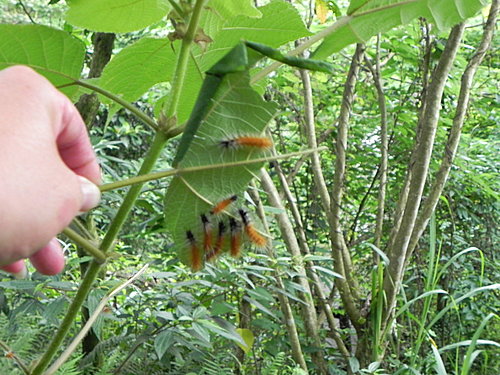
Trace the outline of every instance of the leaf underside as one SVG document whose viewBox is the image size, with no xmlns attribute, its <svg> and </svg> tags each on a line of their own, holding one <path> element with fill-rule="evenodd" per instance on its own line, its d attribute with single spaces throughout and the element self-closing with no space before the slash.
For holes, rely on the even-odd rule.
<svg viewBox="0 0 500 375">
<path fill-rule="evenodd" d="M 244 135 L 258 136 L 262 134 L 267 124 L 272 118 L 277 106 L 273 103 L 266 102 L 249 86 L 249 77 L 247 72 L 226 74 L 217 90 L 210 108 L 204 115 L 199 128 L 186 153 L 178 167 L 183 168 L 235 162 L 264 156 L 265 151 L 245 148 L 237 149 L 225 149 L 220 146 L 221 141 Z M 214 204 L 235 194 L 241 198 L 243 192 L 262 166 L 262 162 L 244 166 L 228 167 L 179 174 L 171 182 L 165 198 L 165 206 L 166 228 L 172 235 L 181 260 L 189 265 L 190 249 L 185 233 L 190 230 L 200 245 L 203 237 L 203 229 L 200 214 L 208 214 Z M 236 203 L 229 207 L 229 212 L 236 216 L 237 208 L 242 206 Z M 213 218 L 213 226 L 216 227 L 216 220 L 228 220 L 221 214 L 217 219 Z M 223 243 L 223 249 L 227 250 L 229 246 L 228 239 Z"/>
<path fill-rule="evenodd" d="M 21 64 L 30 66 L 46 77 L 54 86 L 59 86 L 72 83 L 74 81 L 56 73 L 61 73 L 69 77 L 79 79 L 82 70 L 85 53 L 84 43 L 65 32 L 41 25 L 17 25 L 1 24 L 0 29 L 0 70 L 12 65 Z M 77 87 L 70 86 L 62 89 L 65 94 L 70 96 L 77 91 Z"/>
</svg>

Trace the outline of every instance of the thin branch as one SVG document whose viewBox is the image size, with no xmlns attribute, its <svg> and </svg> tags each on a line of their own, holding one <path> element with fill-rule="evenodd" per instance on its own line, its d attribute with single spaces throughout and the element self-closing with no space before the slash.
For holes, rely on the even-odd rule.
<svg viewBox="0 0 500 375">
<path fill-rule="evenodd" d="M 416 140 L 417 144 L 411 159 L 411 163 L 408 168 L 411 179 L 409 185 L 407 202 L 405 206 L 400 228 L 395 237 L 392 248 L 389 249 L 390 263 L 384 278 L 384 288 L 387 300 L 383 326 L 387 328 L 392 317 L 404 269 L 404 264 L 407 254 L 410 237 L 414 227 L 424 188 L 429 167 L 439 116 L 441 100 L 447 78 L 453 64 L 460 43 L 464 28 L 464 22 L 453 28 L 451 32 L 445 48 L 434 73 L 427 93 L 424 111 L 419 121 L 423 124 L 420 137 Z"/>
<path fill-rule="evenodd" d="M 21 6 L 24 12 L 28 17 L 33 24 L 37 24 L 37 22 L 33 19 L 31 15 L 25 6 L 23 2 L 24 1 L 18 0 L 18 2 Z"/>
<path fill-rule="evenodd" d="M 372 75 L 377 92 L 377 96 L 380 112 L 380 147 L 381 155 L 379 167 L 377 173 L 380 179 L 379 186 L 379 190 L 377 199 L 378 203 L 375 230 L 375 238 L 374 243 L 376 247 L 380 248 L 383 228 L 383 223 L 385 208 L 385 202 L 387 179 L 388 157 L 388 141 L 387 118 L 387 109 L 382 79 L 380 57 L 380 33 L 377 38 L 376 56 L 375 67 L 373 65 L 365 54 L 365 61 Z M 378 255 L 376 255 L 376 260 L 378 259 Z"/>
<path fill-rule="evenodd" d="M 309 72 L 304 70 L 299 70 L 303 86 L 305 121 L 305 127 L 309 148 L 314 149 L 318 147 L 317 145 L 315 124 L 313 100 L 312 95 L 312 90 Z M 321 163 L 318 151 L 311 154 L 312 169 L 315 185 L 319 192 L 324 210 L 327 216 L 330 216 L 330 206 L 331 204 L 328 190 L 322 171 Z"/>
<path fill-rule="evenodd" d="M 150 265 L 146 264 L 136 274 L 114 289 L 107 295 L 101 299 L 101 301 L 80 331 L 63 353 L 59 357 L 45 372 L 44 375 L 51 375 L 55 373 L 64 362 L 68 359 L 91 328 L 110 299 L 114 297 L 143 274 Z"/>
<path fill-rule="evenodd" d="M 102 264 L 106 262 L 107 256 L 99 249 L 95 246 L 88 240 L 81 236 L 76 232 L 69 227 L 68 227 L 63 230 L 63 233 L 75 243 L 79 246 L 95 259 L 95 261 Z"/>
<path fill-rule="evenodd" d="M 335 171 L 333 184 L 331 194 L 331 216 L 329 219 L 331 242 L 332 242 L 332 253 L 335 260 L 335 270 L 346 278 L 344 279 L 336 279 L 336 284 L 338 288 L 343 302 L 354 326 L 359 328 L 360 324 L 360 312 L 356 305 L 355 300 L 358 299 L 357 283 L 354 277 L 350 256 L 345 242 L 342 225 L 341 210 L 345 176 L 346 164 L 346 155 L 349 121 L 358 73 L 361 59 L 364 53 L 364 45 L 358 44 L 352 59 L 350 67 L 345 83 L 337 129 Z"/>
<path fill-rule="evenodd" d="M 321 307 L 326 317 L 331 336 L 332 336 L 345 360 L 346 368 L 350 370 L 349 360 L 350 354 L 338 332 L 332 310 L 328 300 L 324 293 L 322 284 L 314 268 L 314 263 L 311 261 L 306 261 L 307 266 L 306 271 L 310 278 Z M 295 231 L 297 234 L 299 245 L 304 255 L 309 255 L 310 251 L 299 211 L 282 170 L 278 163 L 276 169 L 279 180 L 289 207 L 295 222 Z"/>
<path fill-rule="evenodd" d="M 159 172 L 150 173 L 111 183 L 105 184 L 99 186 L 101 192 L 112 190 L 149 181 L 172 176 L 179 174 L 195 172 L 206 170 L 228 167 L 241 166 L 264 162 L 282 159 L 286 159 L 297 156 L 308 155 L 312 153 L 326 150 L 326 147 L 320 147 L 315 149 L 296 152 L 281 155 L 265 157 L 228 163 L 210 164 L 211 165 L 189 167 L 177 169 L 171 169 Z"/>
<path fill-rule="evenodd" d="M 458 148 L 462 129 L 468 107 L 473 80 L 478 68 L 491 45 L 498 13 L 499 4 L 499 0 L 493 0 L 487 22 L 484 26 L 483 36 L 481 42 L 474 55 L 469 62 L 462 76 L 459 96 L 455 114 L 448 138 L 443 157 L 442 162 L 428 196 L 419 215 L 411 236 L 408 254 L 406 260 L 407 263 L 430 219 L 445 185 Z"/>
<path fill-rule="evenodd" d="M 284 319 L 284 323 L 288 333 L 293 358 L 308 375 L 308 368 L 304 356 L 292 308 L 288 297 L 282 293 L 277 293 L 277 297 L 280 303 L 280 307 L 282 311 Z M 257 188 L 254 182 L 252 180 L 251 185 L 252 189 L 250 191 L 252 198 L 257 204 L 257 213 L 262 222 L 265 233 L 268 235 L 270 234 L 269 226 L 266 217 L 263 204 L 257 192 Z M 277 288 L 285 291 L 285 286 L 277 268 L 274 272 L 274 278 Z M 268 243 L 265 249 L 268 255 L 272 259 L 276 259 L 276 255 L 273 247 L 271 243 Z"/>
<path fill-rule="evenodd" d="M 23 371 L 24 373 L 28 375 L 30 374 L 30 370 L 29 369 L 19 357 L 9 348 L 7 344 L 0 340 L 0 347 L 4 349 L 6 353 L 5 356 L 6 357 L 10 359 L 13 359 Z"/>
</svg>

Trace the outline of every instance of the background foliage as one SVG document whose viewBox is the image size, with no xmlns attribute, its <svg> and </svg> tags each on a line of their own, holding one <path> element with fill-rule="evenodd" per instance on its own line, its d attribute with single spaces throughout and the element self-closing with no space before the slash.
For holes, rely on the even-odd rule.
<svg viewBox="0 0 500 375">
<path fill-rule="evenodd" d="M 264 200 L 263 212 L 274 239 L 272 252 L 247 247 L 240 259 L 223 258 L 194 274 L 178 260 L 171 234 L 165 230 L 163 200 L 170 179 L 155 180 L 144 186 L 113 250 L 113 256 L 83 305 L 93 312 L 101 298 L 114 286 L 132 276 L 145 263 L 152 264 L 144 277 L 114 298 L 91 329 L 98 339 L 92 351 L 75 352 L 57 374 L 302 374 L 306 372 L 291 356 L 291 341 L 284 329 L 283 296 L 289 299 L 309 373 L 347 374 L 348 368 L 318 306 L 320 348 L 309 333 L 301 309 L 305 304 L 321 305 L 316 293 L 306 301 L 297 263 L 312 261 L 336 320 L 338 332 L 353 354 L 349 362 L 353 372 L 384 374 L 465 374 L 466 363 L 472 363 L 471 374 L 493 374 L 500 365 L 498 354 L 499 321 L 489 315 L 498 311 L 499 260 L 497 250 L 498 237 L 498 44 L 496 40 L 479 68 L 471 94 L 472 98 L 454 166 L 428 229 L 407 266 L 397 307 L 396 319 L 383 361 L 360 365 L 354 354 L 359 339 L 335 288 L 336 273 L 332 265 L 329 225 L 321 206 L 310 159 L 293 158 L 266 166 L 277 186 L 280 173 L 294 176 L 289 182 L 311 253 L 298 260 L 289 252 L 275 216 L 291 209 L 274 207 L 259 187 L 250 188 L 241 200 L 253 208 L 259 195 Z M 360 291 L 368 307 L 373 294 L 374 254 L 372 242 L 377 209 L 380 115 L 370 64 L 379 54 L 388 110 L 389 148 L 387 198 L 382 238 L 387 239 L 413 145 L 425 81 L 425 60 L 432 72 L 444 50 L 449 28 L 461 17 L 468 19 L 461 47 L 445 88 L 430 177 L 436 172 L 453 119 L 462 73 L 481 38 L 487 10 L 477 13 L 487 2 L 457 1 L 438 2 L 414 1 L 401 13 L 390 7 L 396 1 L 318 1 L 266 2 L 210 0 L 200 20 L 201 33 L 192 49 L 177 113 L 179 125 L 188 119 L 203 81 L 203 74 L 242 38 L 289 50 L 297 39 L 315 36 L 344 14 L 345 24 L 310 51 L 333 64 L 334 74 L 313 73 L 311 79 L 318 144 L 328 149 L 320 155 L 326 183 L 333 184 L 338 120 L 346 76 L 354 49 L 352 42 L 366 42 L 366 60 L 362 62 L 352 108 L 342 215 Z M 0 69 L 15 61 L 45 67 L 75 78 L 87 77 L 94 52 L 93 31 L 117 33 L 112 58 L 99 77 L 82 79 L 127 101 L 157 119 L 170 98 L 185 19 L 171 12 L 172 2 L 142 1 L 143 8 L 131 8 L 103 18 L 87 16 L 109 9 L 109 1 L 48 2 L 4 0 L 0 2 Z M 4 273 L 0 282 L 0 341 L 6 345 L 0 368 L 10 374 L 23 373 L 9 355 L 11 351 L 30 365 L 45 349 L 81 282 L 81 264 L 90 261 L 68 239 L 61 237 L 69 259 L 64 273 L 50 278 L 34 273 L 26 280 L 14 280 Z M 152 128 L 101 92 L 99 111 L 88 128 L 107 183 L 135 176 L 152 141 Z M 277 105 L 278 111 L 269 127 L 278 154 L 302 150 L 307 142 L 303 82 L 296 68 L 283 67 L 253 87 Z M 102 205 L 81 220 L 88 231 L 103 238 L 126 193 L 119 189 L 104 193 Z M 179 140 L 175 138 L 163 148 L 155 170 L 170 168 Z M 62 88 L 75 101 L 90 89 L 72 85 Z M 67 85 L 73 79 L 42 71 L 55 85 Z M 320 350 L 327 365 L 323 373 L 314 357 Z M 389 6 L 385 19 L 370 10 Z M 190 10 L 194 2 L 182 1 L 177 4 Z M 428 25 L 432 21 L 444 27 L 443 31 Z M 79 330 L 79 323 L 69 333 L 73 337 Z M 375 34 L 384 32 L 378 44 Z M 31 24 L 14 29 L 12 24 Z"/>
</svg>

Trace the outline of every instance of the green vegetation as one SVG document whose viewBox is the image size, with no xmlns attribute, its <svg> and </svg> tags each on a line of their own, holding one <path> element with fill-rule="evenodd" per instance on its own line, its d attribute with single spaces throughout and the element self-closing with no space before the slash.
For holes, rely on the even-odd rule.
<svg viewBox="0 0 500 375">
<path fill-rule="evenodd" d="M 498 42 L 493 37 L 499 0 L 445 0 L 441 1 L 361 0 L 344 1 L 308 0 L 140 0 L 4 1 L 0 3 L 0 69 L 16 64 L 29 64 L 75 101 L 87 125 L 104 174 L 102 205 L 74 221 L 61 237 L 69 257 L 64 273 L 50 278 L 34 273 L 27 280 L 14 280 L 6 273 L 0 275 L 0 344 L 6 355 L 0 359 L 0 374 L 288 374 L 494 374 L 500 368 L 498 302 L 500 263 L 497 253 L 499 212 L 498 145 Z M 193 273 L 188 230 L 201 248 L 203 229 L 200 214 L 208 214 L 214 204 L 235 194 L 239 197 L 220 218 L 230 215 L 244 227 L 237 210 L 244 207 L 257 231 L 268 241 L 265 247 L 255 247 L 243 230 L 242 257 L 222 256 Z M 221 147 L 240 136 L 272 138 L 273 148 Z M 221 251 L 230 252 L 230 239 L 225 237 Z"/>
</svg>

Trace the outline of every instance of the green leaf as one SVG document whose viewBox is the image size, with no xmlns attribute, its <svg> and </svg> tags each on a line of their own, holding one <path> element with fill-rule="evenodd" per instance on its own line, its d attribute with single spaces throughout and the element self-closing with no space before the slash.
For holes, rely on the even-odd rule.
<svg viewBox="0 0 500 375">
<path fill-rule="evenodd" d="M 234 135 L 261 134 L 273 115 L 276 107 L 273 103 L 265 102 L 249 85 L 248 73 L 227 74 L 222 81 L 212 101 L 210 111 L 207 111 L 201 120 L 201 124 L 184 157 L 179 164 L 179 168 L 193 167 L 240 161 L 262 156 L 262 151 L 220 149 L 220 141 Z M 191 230 L 197 240 L 202 238 L 202 228 L 200 217 L 202 213 L 207 214 L 215 203 L 230 196 L 241 193 L 263 164 L 261 162 L 240 167 L 225 167 L 200 171 L 179 173 L 172 181 L 165 198 L 165 208 L 166 226 L 172 235 L 181 259 L 188 264 L 189 254 L 189 247 L 186 240 L 186 231 Z"/>
<path fill-rule="evenodd" d="M 192 328 L 201 338 L 207 342 L 210 342 L 210 335 L 208 331 L 206 330 L 204 326 L 199 323 L 195 322 L 192 323 Z"/>
<path fill-rule="evenodd" d="M 65 32 L 41 25 L 16 25 L 0 24 L 0 70 L 11 65 L 22 64 L 30 66 L 44 76 L 56 86 L 72 83 L 72 79 L 65 78 L 64 75 L 77 79 L 80 78 L 85 54 L 85 47 L 84 43 Z M 68 96 L 72 95 L 78 90 L 75 85 L 61 89 Z"/>
<path fill-rule="evenodd" d="M 245 44 L 249 47 L 270 58 L 288 65 L 296 67 L 300 69 L 305 69 L 313 71 L 318 71 L 328 73 L 333 73 L 333 65 L 330 64 L 323 61 L 288 56 L 284 55 L 278 50 L 262 44 L 249 41 L 246 41 Z"/>
<path fill-rule="evenodd" d="M 206 52 L 200 51 L 198 55 L 202 71 L 206 71 L 243 39 L 271 46 L 272 47 L 277 47 L 286 43 L 311 34 L 305 26 L 298 12 L 292 5 L 282 1 L 274 1 L 263 7 L 258 8 L 262 15 L 260 18 L 252 18 L 244 16 L 235 17 L 229 20 L 215 37 L 215 41 Z"/>
<path fill-rule="evenodd" d="M 440 29 L 448 28 L 476 14 L 483 6 L 487 4 L 487 0 L 443 0 L 439 1 L 425 0 L 416 0 L 412 1 L 402 0 L 357 0 L 352 1 L 346 16 L 341 18 L 336 22 L 337 28 L 324 39 L 322 43 L 312 55 L 317 59 L 323 59 L 349 45 L 355 43 L 364 43 L 376 34 L 387 31 L 397 26 L 406 24 L 419 17 L 424 17 L 430 22 L 435 24 Z"/>
<path fill-rule="evenodd" d="M 201 324 L 210 331 L 216 334 L 226 338 L 235 342 L 238 344 L 244 344 L 243 338 L 238 334 L 234 326 L 230 323 L 223 319 L 218 317 L 214 317 L 213 320 L 217 323 L 214 323 L 208 320 L 199 320 L 200 325 Z"/>
<path fill-rule="evenodd" d="M 236 16 L 240 15 L 249 17 L 254 18 L 258 18 L 262 16 L 262 14 L 254 5 L 254 0 L 210 0 L 206 6 L 211 11 L 221 17 L 227 19 Z"/>
<path fill-rule="evenodd" d="M 277 316 L 271 311 L 266 307 L 260 303 L 253 299 L 247 296 L 242 297 L 258 309 L 276 319 L 277 319 Z"/>
<path fill-rule="evenodd" d="M 447 372 L 442 358 L 437 347 L 432 343 L 431 344 L 431 348 L 436 362 L 435 367 L 436 373 L 439 375 L 447 375 Z"/>
<path fill-rule="evenodd" d="M 175 333 L 171 330 L 167 330 L 160 332 L 156 337 L 154 343 L 155 351 L 160 361 L 164 355 L 172 345 L 175 341 L 174 342 L 175 337 Z"/>
<path fill-rule="evenodd" d="M 39 283 L 38 283 L 34 281 L 26 280 L 13 280 L 9 281 L 6 281 L 0 282 L 0 288 L 10 289 L 17 290 L 31 290 L 36 288 Z"/>
<path fill-rule="evenodd" d="M 260 18 L 262 14 L 254 5 L 252 0 L 209 0 L 206 5 L 206 10 L 202 15 L 200 21 L 200 28 L 208 35 L 212 37 L 218 32 L 228 20 L 237 16 L 244 16 L 252 18 Z"/>
<path fill-rule="evenodd" d="M 247 15 L 241 15 L 228 19 L 220 29 L 213 37 L 214 42 L 209 45 L 206 51 L 196 47 L 192 50 L 196 61 L 196 65 L 191 59 L 188 66 L 186 77 L 182 90 L 182 100 L 178 108 L 177 116 L 179 123 L 183 123 L 189 118 L 204 78 L 200 73 L 208 70 L 215 64 L 243 39 L 276 47 L 305 36 L 312 35 L 305 26 L 297 10 L 290 4 L 283 1 L 275 1 L 258 9 L 262 17 L 257 18 Z M 239 6 L 240 1 L 231 0 Z M 204 13 L 210 13 L 209 9 Z"/>
<path fill-rule="evenodd" d="M 166 0 L 71 0 L 69 3 L 69 9 L 66 15 L 67 22 L 73 25 L 95 31 L 105 32 L 122 33 L 139 30 L 161 20 L 170 10 L 170 3 Z"/>
<path fill-rule="evenodd" d="M 341 275 L 329 269 L 319 266 L 313 266 L 313 269 L 317 270 L 323 273 L 327 274 L 336 278 L 341 278 L 341 279 L 345 278 Z"/>
<path fill-rule="evenodd" d="M 176 57 L 173 49 L 178 48 L 178 44 L 171 44 L 167 38 L 160 39 L 144 38 L 137 42 L 121 50 L 106 66 L 98 82 L 99 86 L 117 95 L 130 102 L 135 101 L 154 85 L 160 82 L 165 82 L 171 79 L 175 65 Z"/>
<path fill-rule="evenodd" d="M 254 336 L 251 330 L 243 328 L 237 328 L 236 330 L 245 342 L 245 345 L 238 343 L 238 345 L 247 355 L 252 349 L 252 348 L 254 341 Z"/>
</svg>

